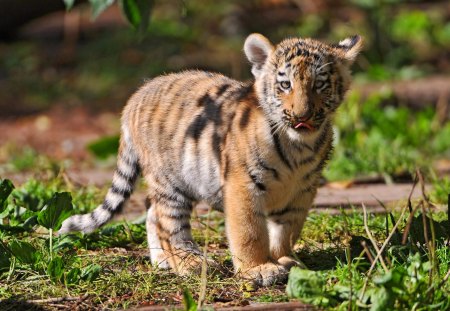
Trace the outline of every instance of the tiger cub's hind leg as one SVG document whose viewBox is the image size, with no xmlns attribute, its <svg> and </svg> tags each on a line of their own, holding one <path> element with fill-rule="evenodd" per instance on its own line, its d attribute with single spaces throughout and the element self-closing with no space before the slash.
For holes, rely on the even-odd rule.
<svg viewBox="0 0 450 311">
<path fill-rule="evenodd" d="M 157 230 L 158 224 L 158 219 L 156 213 L 156 209 L 151 207 L 151 203 L 150 199 L 147 199 L 146 202 L 147 213 L 146 224 L 147 237 L 148 245 L 150 253 L 150 257 L 152 265 L 162 269 L 169 269 L 170 267 L 169 262 L 168 262 L 161 245 Z"/>
<path fill-rule="evenodd" d="M 151 198 L 151 207 L 148 212 L 147 222 L 148 240 L 152 262 L 164 268 L 170 266 L 177 274 L 184 275 L 201 271 L 203 260 L 203 255 L 194 240 L 191 233 L 190 218 L 192 210 L 192 202 L 179 193 L 175 192 L 160 192 Z"/>
</svg>

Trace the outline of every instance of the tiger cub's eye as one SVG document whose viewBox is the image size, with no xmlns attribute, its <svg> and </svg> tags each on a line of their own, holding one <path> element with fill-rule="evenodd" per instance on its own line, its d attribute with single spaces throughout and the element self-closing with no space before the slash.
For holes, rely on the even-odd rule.
<svg viewBox="0 0 450 311">
<path fill-rule="evenodd" d="M 283 81 L 281 82 L 280 83 L 281 87 L 284 89 L 289 89 L 291 85 L 289 81 Z"/>
<path fill-rule="evenodd" d="M 324 86 L 324 82 L 322 81 L 316 81 L 314 86 L 315 86 L 316 89 L 319 89 L 323 87 Z"/>
</svg>

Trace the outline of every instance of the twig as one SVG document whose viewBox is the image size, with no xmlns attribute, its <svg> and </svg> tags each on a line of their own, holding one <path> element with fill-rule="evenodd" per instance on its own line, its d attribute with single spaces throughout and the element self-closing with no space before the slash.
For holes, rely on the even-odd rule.
<svg viewBox="0 0 450 311">
<path fill-rule="evenodd" d="M 450 269 L 449 269 L 444 277 L 441 281 L 437 286 L 432 285 L 432 286 L 428 288 L 428 289 L 425 293 L 425 295 L 428 295 L 430 291 L 436 287 L 439 288 L 447 281 L 450 276 Z"/>
<path fill-rule="evenodd" d="M 414 179 L 414 182 L 407 201 L 410 214 L 408 218 L 406 226 L 403 234 L 402 241 L 402 245 L 406 244 L 406 241 L 410 228 L 414 215 L 417 210 L 419 206 L 418 204 L 413 210 L 411 202 L 412 195 L 417 184 L 419 179 L 419 176 L 416 172 L 416 175 Z"/>
<path fill-rule="evenodd" d="M 83 300 L 88 297 L 88 294 L 86 294 L 80 297 L 65 297 L 49 298 L 45 299 L 29 300 L 25 301 L 28 303 L 34 304 L 51 303 L 55 303 L 67 301 L 72 301 Z"/>
<path fill-rule="evenodd" d="M 368 226 L 367 219 L 367 212 L 365 204 L 364 203 L 362 204 L 363 210 L 364 227 L 365 229 L 367 234 L 374 248 L 377 253 L 377 255 L 374 261 L 376 262 L 378 257 L 379 257 L 380 261 L 381 264 L 386 273 L 388 272 L 388 269 L 381 255 L 380 249 L 378 247 L 372 235 Z"/>
<path fill-rule="evenodd" d="M 368 258 L 371 263 L 371 265 L 374 261 L 374 259 L 371 253 L 370 254 L 370 250 L 368 249 L 366 241 L 362 241 L 361 244 Z"/>
<path fill-rule="evenodd" d="M 416 205 L 412 211 L 411 211 L 409 216 L 408 217 L 406 225 L 404 231 L 402 239 L 402 245 L 405 245 L 411 227 L 412 221 L 416 212 L 421 205 L 419 203 L 417 206 Z"/>
<path fill-rule="evenodd" d="M 203 256 L 201 273 L 201 277 L 200 292 L 197 304 L 197 308 L 200 310 L 204 301 L 206 296 L 207 282 L 207 257 L 209 238 L 209 230 L 210 226 L 209 223 L 210 219 L 210 215 L 212 210 L 211 206 L 209 206 L 208 211 L 206 223 L 205 228 L 206 226 L 205 237 L 205 243 L 203 252 Z"/>
<path fill-rule="evenodd" d="M 371 265 L 371 266 L 367 274 L 366 279 L 364 283 L 362 291 L 361 292 L 360 299 L 361 301 L 363 297 L 366 289 L 369 278 L 376 264 L 376 263 L 381 256 L 381 252 L 382 253 L 392 237 L 396 231 L 397 228 L 403 218 L 404 215 L 406 211 L 406 207 L 404 208 L 403 208 L 402 212 L 398 220 L 392 229 L 389 235 L 385 241 L 380 249 Z M 363 203 L 364 215 L 365 221 L 366 219 L 366 210 L 364 205 Z"/>
</svg>

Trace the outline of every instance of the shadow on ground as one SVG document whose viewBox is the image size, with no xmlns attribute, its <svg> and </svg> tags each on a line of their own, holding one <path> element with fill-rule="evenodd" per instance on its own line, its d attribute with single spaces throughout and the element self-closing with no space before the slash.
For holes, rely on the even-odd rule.
<svg viewBox="0 0 450 311">
<path fill-rule="evenodd" d="M 5 300 L 0 301 L 0 310 L 5 311 L 41 311 L 46 310 L 43 306 L 30 302 L 29 302 L 18 297 L 12 297 L 12 298 Z"/>
</svg>

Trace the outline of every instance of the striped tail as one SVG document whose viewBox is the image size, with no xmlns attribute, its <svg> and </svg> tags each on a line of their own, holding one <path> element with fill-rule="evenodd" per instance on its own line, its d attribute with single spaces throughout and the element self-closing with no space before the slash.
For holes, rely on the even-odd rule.
<svg viewBox="0 0 450 311">
<path fill-rule="evenodd" d="M 117 163 L 117 167 L 113 177 L 112 184 L 102 204 L 98 206 L 95 210 L 88 214 L 80 215 L 73 215 L 64 221 L 60 230 L 59 234 L 76 231 L 88 233 L 93 231 L 108 222 L 115 214 L 120 212 L 123 206 L 133 191 L 135 183 L 139 175 L 140 171 L 137 154 L 132 146 L 130 136 L 122 134 Z"/>
</svg>

